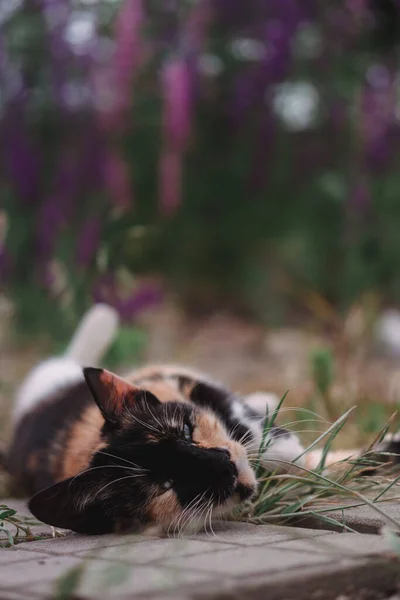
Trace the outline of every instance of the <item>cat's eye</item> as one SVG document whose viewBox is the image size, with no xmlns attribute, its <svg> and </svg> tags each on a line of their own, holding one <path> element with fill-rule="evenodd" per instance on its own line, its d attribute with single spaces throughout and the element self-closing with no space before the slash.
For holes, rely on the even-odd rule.
<svg viewBox="0 0 400 600">
<path fill-rule="evenodd" d="M 166 480 L 161 486 L 164 491 L 171 489 L 172 485 L 172 480 Z"/>
<path fill-rule="evenodd" d="M 183 433 L 186 441 L 188 442 L 192 442 L 192 432 L 188 424 L 185 424 L 183 429 Z"/>
</svg>

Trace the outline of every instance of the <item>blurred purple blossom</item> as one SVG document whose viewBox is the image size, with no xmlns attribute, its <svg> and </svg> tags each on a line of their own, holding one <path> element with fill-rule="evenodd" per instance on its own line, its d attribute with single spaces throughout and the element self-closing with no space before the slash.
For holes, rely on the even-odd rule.
<svg viewBox="0 0 400 600">
<path fill-rule="evenodd" d="M 393 75 L 389 69 L 383 65 L 380 66 L 376 65 L 373 69 L 371 68 L 367 75 L 368 82 L 365 84 L 361 100 L 361 113 L 360 128 L 364 147 L 366 166 L 370 169 L 380 169 L 385 165 L 390 155 L 389 136 L 392 125 L 395 120 L 396 96 L 395 80 Z"/>
<path fill-rule="evenodd" d="M 5 165 L 9 176 L 17 192 L 17 198 L 25 205 L 36 203 L 39 194 L 40 162 L 38 153 L 34 148 L 29 138 L 27 129 L 24 125 L 24 120 L 22 115 L 17 111 L 11 110 L 7 116 L 7 121 L 4 131 L 4 135 L 7 141 L 3 148 Z"/>
<path fill-rule="evenodd" d="M 160 304 L 164 298 L 164 294 L 159 286 L 149 285 L 148 284 L 141 287 L 128 298 L 120 301 L 116 307 L 123 320 L 130 320 L 132 319 L 142 312 L 152 307 Z"/>
<path fill-rule="evenodd" d="M 192 113 L 190 87 L 190 77 L 186 61 L 179 56 L 166 62 L 163 67 L 162 74 L 163 121 L 164 138 L 173 149 L 178 150 L 184 150 L 190 133 L 191 111 Z"/>
<path fill-rule="evenodd" d="M 122 319 L 128 321 L 132 319 L 142 312 L 162 302 L 164 295 L 163 291 L 159 285 L 146 283 L 141 284 L 127 296 L 121 297 L 118 290 L 118 282 L 114 273 L 106 272 L 98 281 L 93 290 L 93 298 L 94 302 L 105 302 L 117 309 Z"/>
<path fill-rule="evenodd" d="M 92 79 L 97 99 L 97 106 L 103 125 L 108 129 L 121 128 L 124 124 L 132 100 L 131 87 L 138 68 L 145 59 L 146 50 L 142 35 L 142 30 L 144 23 L 144 14 L 142 0 L 125 0 L 120 9 L 116 19 L 114 31 L 115 43 L 114 55 L 106 66 L 95 66 L 92 73 Z"/>
</svg>

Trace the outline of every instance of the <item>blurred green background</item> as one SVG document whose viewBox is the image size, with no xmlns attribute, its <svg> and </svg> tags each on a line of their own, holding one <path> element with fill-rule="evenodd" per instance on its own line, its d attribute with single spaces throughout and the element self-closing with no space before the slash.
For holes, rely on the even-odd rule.
<svg viewBox="0 0 400 600">
<path fill-rule="evenodd" d="M 329 393 L 319 385 L 318 368 L 330 373 L 329 387 L 335 411 L 359 398 L 365 407 L 364 430 L 378 430 L 397 399 L 396 359 L 400 352 L 399 315 L 392 311 L 400 302 L 400 170 L 400 84 L 399 73 L 400 9 L 398 0 L 253 0 L 9 0 L 0 7 L 0 67 L 1 203 L 0 207 L 1 375 L 6 399 L 28 366 L 45 353 L 62 349 L 85 309 L 97 300 L 116 306 L 125 325 L 106 362 L 116 366 L 154 359 L 188 361 L 217 374 L 239 389 L 267 388 L 280 393 L 291 386 L 295 405 L 310 402 Z"/>
</svg>

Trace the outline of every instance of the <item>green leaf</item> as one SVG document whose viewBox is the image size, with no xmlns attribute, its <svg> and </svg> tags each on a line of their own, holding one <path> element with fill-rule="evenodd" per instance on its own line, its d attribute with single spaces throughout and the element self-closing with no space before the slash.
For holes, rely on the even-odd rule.
<svg viewBox="0 0 400 600">
<path fill-rule="evenodd" d="M 67 600 L 72 597 L 77 590 L 82 579 L 85 569 L 85 565 L 86 564 L 82 563 L 74 567 L 69 570 L 59 578 L 56 585 L 55 594 L 55 600 Z"/>
<path fill-rule="evenodd" d="M 14 516 L 17 512 L 17 511 L 12 509 L 8 509 L 0 513 L 0 518 L 1 520 L 6 519 L 9 517 Z"/>
</svg>

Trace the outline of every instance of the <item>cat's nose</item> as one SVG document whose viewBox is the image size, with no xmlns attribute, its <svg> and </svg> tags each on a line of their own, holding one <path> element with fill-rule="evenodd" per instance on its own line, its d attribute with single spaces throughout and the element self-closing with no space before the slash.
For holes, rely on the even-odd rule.
<svg viewBox="0 0 400 600">
<path fill-rule="evenodd" d="M 214 448 L 214 450 L 225 455 L 230 461 L 231 458 L 231 454 L 229 450 L 225 448 L 221 448 L 217 447 L 218 448 Z"/>
</svg>

